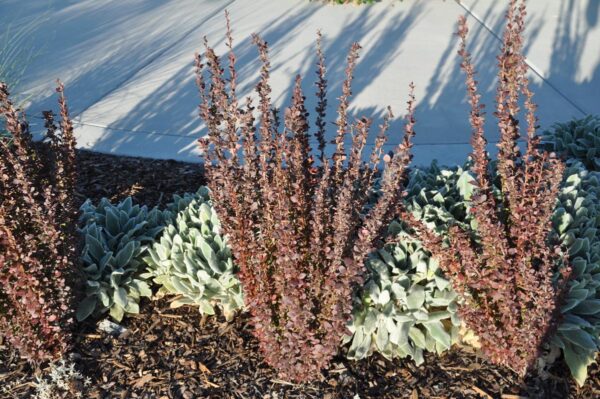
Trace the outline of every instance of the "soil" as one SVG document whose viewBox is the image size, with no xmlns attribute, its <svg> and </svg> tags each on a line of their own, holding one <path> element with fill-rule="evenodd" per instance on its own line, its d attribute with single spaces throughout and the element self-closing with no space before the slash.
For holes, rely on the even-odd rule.
<svg viewBox="0 0 600 399">
<path fill-rule="evenodd" d="M 428 354 L 420 367 L 407 359 L 387 360 L 376 354 L 365 360 L 356 362 L 347 360 L 343 357 L 344 347 L 320 381 L 301 385 L 279 379 L 276 372 L 262 362 L 256 341 L 252 335 L 247 315 L 240 315 L 230 324 L 220 315 L 203 319 L 194 308 L 171 309 L 165 299 L 141 302 L 141 315 L 126 318 L 121 325 L 128 330 L 119 336 L 112 336 L 98 330 L 94 321 L 87 321 L 79 325 L 73 358 L 82 374 L 92 380 L 87 388 L 79 385 L 72 390 L 83 390 L 82 398 L 321 398 L 327 399 L 342 398 L 506 398 L 600 398 L 600 370 L 597 365 L 590 366 L 590 376 L 584 388 L 577 388 L 564 363 L 561 358 L 542 375 L 534 371 L 523 380 L 510 370 L 490 364 L 471 351 L 456 349 L 439 356 Z M 170 161 L 123 157 L 80 151 L 78 155 L 80 171 L 78 194 L 82 202 L 86 197 L 96 201 L 102 197 L 117 201 L 131 195 L 137 203 L 165 206 L 174 194 L 195 191 L 204 181 L 201 165 Z M 45 370 L 35 370 L 0 341 L 0 398 L 27 398 L 33 396 L 35 376 Z M 74 392 L 64 397 L 76 397 Z"/>
</svg>

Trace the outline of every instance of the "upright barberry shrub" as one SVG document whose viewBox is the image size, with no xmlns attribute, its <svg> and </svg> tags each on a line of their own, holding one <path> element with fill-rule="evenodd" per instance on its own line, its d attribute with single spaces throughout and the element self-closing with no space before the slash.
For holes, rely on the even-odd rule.
<svg viewBox="0 0 600 399">
<path fill-rule="evenodd" d="M 258 36 L 253 36 L 262 64 L 260 80 L 256 87 L 258 98 L 258 112 L 249 96 L 243 105 L 238 101 L 235 62 L 230 29 L 228 29 L 229 75 L 227 79 L 219 58 L 205 40 L 206 55 L 196 57 L 197 81 L 201 97 L 200 114 L 208 129 L 208 136 L 200 141 L 214 205 L 233 250 L 255 334 L 266 362 L 276 368 L 282 377 L 299 382 L 315 378 L 337 352 L 351 314 L 353 289 L 362 282 L 365 258 L 380 241 L 401 203 L 406 168 L 411 159 L 410 152 L 414 121 L 414 100 L 412 83 L 404 137 L 392 156 L 385 156 L 386 166 L 382 179 L 381 197 L 367 212 L 365 207 L 378 167 L 388 125 L 386 118 L 368 163 L 362 162 L 362 154 L 372 122 L 365 117 L 349 123 L 347 114 L 353 73 L 360 49 L 358 43 L 351 46 L 338 112 L 335 150 L 331 159 L 325 155 L 326 86 L 325 69 L 320 34 L 317 41 L 317 98 L 315 138 L 318 143 L 319 168 L 314 164 L 310 139 L 311 133 L 300 76 L 296 77 L 291 104 L 284 112 L 281 127 L 279 114 L 273 106 L 270 98 L 268 45 Z M 348 152 L 345 148 L 345 140 L 349 135 L 352 141 Z"/>
<path fill-rule="evenodd" d="M 569 270 L 566 266 L 557 284 L 552 279 L 557 266 L 562 259 L 560 246 L 549 241 L 553 214 L 565 165 L 552 154 L 538 151 L 539 138 L 536 134 L 535 108 L 526 76 L 527 67 L 522 52 L 522 36 L 526 12 L 525 1 L 511 0 L 507 16 L 507 25 L 503 38 L 503 45 L 498 61 L 499 65 L 496 113 L 500 134 L 499 149 L 496 174 L 492 172 L 486 148 L 483 105 L 480 104 L 475 73 L 465 42 L 468 30 L 466 18 L 460 17 L 458 34 L 461 40 L 459 53 L 462 58 L 462 68 L 466 74 L 468 96 L 471 108 L 470 121 L 472 126 L 473 168 L 476 189 L 472 199 L 471 212 L 478 228 L 466 231 L 456 225 L 450 227 L 447 239 L 440 237 L 415 221 L 424 243 L 440 260 L 441 265 L 464 304 L 460 309 L 460 315 L 468 327 L 479 336 L 483 351 L 493 362 L 510 367 L 523 375 L 538 356 L 541 344 L 548 340 L 557 324 L 558 306 Z M 522 155 L 517 141 L 520 136 L 518 119 L 520 94 L 524 96 L 527 125 L 527 149 Z M 500 194 L 493 191 L 494 180 Z"/>
<path fill-rule="evenodd" d="M 70 327 L 73 322 L 71 280 L 74 262 L 77 257 L 75 250 L 77 210 L 73 201 L 73 194 L 75 187 L 75 140 L 62 85 L 58 85 L 61 120 L 58 127 L 51 112 L 44 112 L 49 143 L 48 150 L 38 149 L 34 146 L 27 124 L 22 115 L 12 104 L 7 87 L 4 83 L 0 83 L 0 111 L 6 122 L 6 131 L 10 133 L 10 139 L 0 139 L 0 334 L 25 357 L 34 362 L 52 359 L 63 355 L 70 343 Z"/>
</svg>

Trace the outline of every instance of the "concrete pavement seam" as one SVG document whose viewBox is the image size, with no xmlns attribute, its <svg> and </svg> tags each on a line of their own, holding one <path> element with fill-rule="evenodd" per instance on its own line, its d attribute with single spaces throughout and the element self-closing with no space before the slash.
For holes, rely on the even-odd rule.
<svg viewBox="0 0 600 399">
<path fill-rule="evenodd" d="M 568 97 L 541 73 L 538 68 L 534 67 L 536 66 L 526 58 L 525 61 L 530 70 L 536 75 L 553 90 L 561 97 L 571 105 L 584 116 L 589 114 L 582 109 L 576 102 L 572 100 Z M 497 35 L 483 20 L 466 5 L 460 0 L 455 0 L 458 5 L 460 6 L 481 25 L 495 38 L 500 42 L 502 42 L 502 38 Z"/>
</svg>

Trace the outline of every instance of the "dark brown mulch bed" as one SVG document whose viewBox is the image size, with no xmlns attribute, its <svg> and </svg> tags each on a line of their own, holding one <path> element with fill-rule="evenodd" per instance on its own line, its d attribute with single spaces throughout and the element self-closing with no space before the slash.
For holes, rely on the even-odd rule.
<svg viewBox="0 0 600 399">
<path fill-rule="evenodd" d="M 549 371 L 549 377 L 543 379 L 533 373 L 524 382 L 508 369 L 492 366 L 471 352 L 453 350 L 442 356 L 427 355 L 425 363 L 417 368 L 411 360 L 388 361 L 377 355 L 358 362 L 347 361 L 341 355 L 324 374 L 322 381 L 300 386 L 277 378 L 276 373 L 262 362 L 245 315 L 238 316 L 234 323 L 226 323 L 220 316 L 203 320 L 193 308 L 170 309 L 167 301 L 143 302 L 140 316 L 126 319 L 122 325 L 129 330 L 118 338 L 97 331 L 93 322 L 84 323 L 76 337 L 75 360 L 83 374 L 93 379 L 90 388 L 83 394 L 84 398 L 372 398 L 495 398 L 516 399 L 520 397 L 537 398 L 600 398 L 600 371 L 596 365 L 591 367 L 589 380 L 583 389 L 577 389 L 562 361 L 557 362 Z M 195 190 L 204 182 L 200 165 L 176 162 L 112 156 L 83 151 L 79 155 L 80 174 L 79 193 L 82 199 L 107 197 L 116 201 L 131 194 L 136 201 L 150 205 L 163 205 L 170 201 L 172 194 Z M 29 365 L 0 343 L 0 397 L 15 398 L 31 397 L 33 390 L 33 372 Z M 8 393 L 2 393 L 1 386 L 15 385 Z"/>
<path fill-rule="evenodd" d="M 201 165 L 168 160 L 159 160 L 144 158 L 124 157 L 109 155 L 88 151 L 78 151 L 79 176 L 78 193 L 82 199 L 89 198 L 96 202 L 104 196 L 113 201 L 119 201 L 131 195 L 135 202 L 152 206 L 156 205 L 163 206 L 170 202 L 173 194 L 195 191 L 205 183 L 203 169 Z"/>
</svg>

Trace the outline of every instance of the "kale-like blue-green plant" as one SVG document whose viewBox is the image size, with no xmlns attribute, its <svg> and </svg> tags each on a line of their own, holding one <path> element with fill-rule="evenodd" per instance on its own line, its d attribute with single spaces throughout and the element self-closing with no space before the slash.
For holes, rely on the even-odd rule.
<svg viewBox="0 0 600 399">
<path fill-rule="evenodd" d="M 140 297 L 151 297 L 152 293 L 148 284 L 139 277 L 143 264 L 141 258 L 170 218 L 170 211 L 160 211 L 156 208 L 150 210 L 145 206 L 133 205 L 131 197 L 114 206 L 108 199 L 102 199 L 97 207 L 88 200 L 81 207 L 82 214 L 81 221 L 83 225 L 81 231 L 85 238 L 85 245 L 82 256 L 82 269 L 86 278 L 86 295 L 79 305 L 76 315 L 79 320 L 83 320 L 93 314 L 97 316 L 108 311 L 115 320 L 120 321 L 126 313 L 138 314 Z"/>
<path fill-rule="evenodd" d="M 208 189 L 204 186 L 195 194 L 186 194 L 182 197 L 176 196 L 169 208 L 173 215 L 173 219 L 166 227 L 159 241 L 154 243 L 144 258 L 148 269 L 141 277 L 150 278 L 162 287 L 159 292 L 180 295 L 171 306 L 192 305 L 198 306 L 201 313 L 211 315 L 215 313 L 214 306 L 220 307 L 227 319 L 231 319 L 236 310 L 242 309 L 244 305 L 242 291 L 239 281 L 235 275 L 236 269 L 227 240 L 222 234 L 218 218 L 210 202 Z"/>
<path fill-rule="evenodd" d="M 555 152 L 568 159 L 577 160 L 583 163 L 588 170 L 600 171 L 600 116 L 590 115 L 581 119 L 574 119 L 568 122 L 554 124 L 549 130 L 544 132 L 542 136 L 542 147 L 546 150 Z"/>
</svg>

